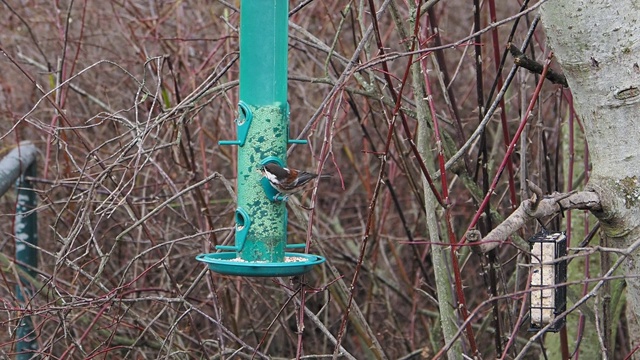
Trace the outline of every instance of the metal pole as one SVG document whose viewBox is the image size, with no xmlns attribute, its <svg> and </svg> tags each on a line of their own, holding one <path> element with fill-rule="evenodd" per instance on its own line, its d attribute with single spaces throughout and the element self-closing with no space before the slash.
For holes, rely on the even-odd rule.
<svg viewBox="0 0 640 360">
<path fill-rule="evenodd" d="M 17 191 L 16 212 L 14 228 L 16 243 L 16 260 L 19 267 L 32 277 L 36 277 L 37 261 L 37 214 L 35 210 L 37 205 L 37 198 L 31 182 L 26 177 L 36 176 L 36 165 L 33 161 L 16 182 Z M 31 317 L 24 312 L 20 320 L 16 331 L 17 345 L 17 360 L 39 359 L 37 352 L 38 347 L 36 334 Z M 20 282 L 16 287 L 17 298 L 20 303 L 25 304 L 24 310 L 28 308 L 33 292 L 32 286 L 27 279 L 20 277 Z"/>
<path fill-rule="evenodd" d="M 17 189 L 17 195 L 14 225 L 16 260 L 19 269 L 33 278 L 36 274 L 37 262 L 37 216 L 35 210 L 37 203 L 37 199 L 31 183 L 27 177 L 36 175 L 36 166 L 35 161 L 37 149 L 31 142 L 25 141 L 21 143 L 0 161 L 0 196 L 4 195 L 14 182 Z M 25 314 L 27 306 L 24 306 L 23 311 L 16 330 L 16 343 L 17 360 L 38 359 L 36 335 L 31 317 Z M 31 285 L 27 279 L 20 275 L 19 282 L 16 286 L 16 297 L 20 304 L 28 304 L 33 293 Z"/>
<path fill-rule="evenodd" d="M 23 141 L 6 156 L 0 161 L 0 196 L 4 195 L 29 165 L 35 161 L 37 149 L 30 141 Z"/>
</svg>

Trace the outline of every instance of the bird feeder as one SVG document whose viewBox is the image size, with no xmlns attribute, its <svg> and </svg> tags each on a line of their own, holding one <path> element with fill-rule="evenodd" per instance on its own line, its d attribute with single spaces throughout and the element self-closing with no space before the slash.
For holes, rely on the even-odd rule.
<svg viewBox="0 0 640 360">
<path fill-rule="evenodd" d="M 566 236 L 564 232 L 551 233 L 543 230 L 532 237 L 529 241 L 531 248 L 531 253 L 530 312 L 530 331 L 538 331 L 550 324 L 548 331 L 557 332 L 565 325 L 565 317 L 557 317 L 566 310 L 566 287 L 567 269 L 566 252 Z"/>
<path fill-rule="evenodd" d="M 210 269 L 221 274 L 248 276 L 294 276 L 310 271 L 312 267 L 325 261 L 323 257 L 309 254 L 288 252 L 288 250 L 305 248 L 305 244 L 287 244 L 287 205 L 267 183 L 258 170 L 264 164 L 272 162 L 285 167 L 288 143 L 306 143 L 306 140 L 289 140 L 289 107 L 287 101 L 288 12 L 288 0 L 242 0 L 240 20 L 240 93 L 239 114 L 236 120 L 237 140 L 219 141 L 220 145 L 238 146 L 237 171 L 237 207 L 235 213 L 235 245 L 216 247 L 223 252 L 197 255 L 197 260 L 207 263 Z"/>
</svg>

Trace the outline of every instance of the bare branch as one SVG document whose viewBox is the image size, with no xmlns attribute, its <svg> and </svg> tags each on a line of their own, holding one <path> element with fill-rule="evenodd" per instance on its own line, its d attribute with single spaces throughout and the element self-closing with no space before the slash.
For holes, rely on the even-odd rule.
<svg viewBox="0 0 640 360">
<path fill-rule="evenodd" d="M 582 192 L 562 193 L 555 193 L 541 198 L 536 194 L 531 199 L 523 201 L 520 205 L 511 215 L 488 234 L 474 246 L 474 251 L 485 253 L 495 248 L 508 239 L 514 233 L 524 226 L 526 222 L 535 218 L 539 219 L 563 212 L 564 210 L 577 209 L 596 211 L 601 210 L 601 206 L 599 197 L 594 191 L 580 191 Z"/>
</svg>

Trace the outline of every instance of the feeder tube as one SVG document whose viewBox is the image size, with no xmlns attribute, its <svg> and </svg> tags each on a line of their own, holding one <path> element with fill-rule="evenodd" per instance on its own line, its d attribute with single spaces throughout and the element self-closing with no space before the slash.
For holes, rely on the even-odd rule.
<svg viewBox="0 0 640 360">
<path fill-rule="evenodd" d="M 246 261 L 283 262 L 285 253 L 287 216 L 285 202 L 275 202 L 268 198 L 260 185 L 262 176 L 258 170 L 261 161 L 269 157 L 276 157 L 286 164 L 286 154 L 288 135 L 287 74 L 288 32 L 288 0 L 241 0 L 240 36 L 240 100 L 251 113 L 252 117 L 245 143 L 238 148 L 238 207 L 244 211 L 236 211 L 237 230 L 236 243 L 238 257 Z M 240 124 L 247 117 L 242 110 L 238 120 Z M 249 229 L 243 229 L 243 223 L 250 223 Z M 251 219 L 242 219 L 246 215 Z"/>
</svg>

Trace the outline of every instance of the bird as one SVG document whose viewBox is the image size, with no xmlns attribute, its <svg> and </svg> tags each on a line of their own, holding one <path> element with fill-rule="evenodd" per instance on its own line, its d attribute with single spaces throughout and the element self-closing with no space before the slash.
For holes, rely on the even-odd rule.
<svg viewBox="0 0 640 360">
<path fill-rule="evenodd" d="M 318 177 L 318 174 L 308 172 L 289 168 L 281 166 L 273 162 L 269 162 L 261 167 L 261 173 L 278 192 L 286 197 L 302 190 L 314 179 Z M 320 178 L 330 177 L 330 175 L 321 175 Z"/>
</svg>

